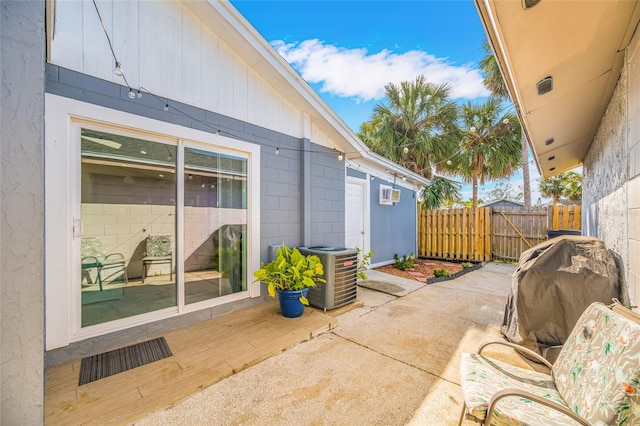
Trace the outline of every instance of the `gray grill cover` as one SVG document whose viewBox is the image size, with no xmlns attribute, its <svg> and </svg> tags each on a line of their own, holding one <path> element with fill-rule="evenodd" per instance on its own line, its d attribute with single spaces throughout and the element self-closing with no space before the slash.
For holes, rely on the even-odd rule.
<svg viewBox="0 0 640 426">
<path fill-rule="evenodd" d="M 547 346 L 563 345 L 582 312 L 593 302 L 599 301 L 609 305 L 614 297 L 624 301 L 629 299 L 622 292 L 619 282 L 619 271 L 614 258 L 602 241 L 592 237 L 576 236 L 563 236 L 546 241 L 531 248 L 521 254 L 518 267 L 512 277 L 512 286 L 508 297 L 501 332 L 509 341 L 520 344 L 541 354 Z"/>
</svg>

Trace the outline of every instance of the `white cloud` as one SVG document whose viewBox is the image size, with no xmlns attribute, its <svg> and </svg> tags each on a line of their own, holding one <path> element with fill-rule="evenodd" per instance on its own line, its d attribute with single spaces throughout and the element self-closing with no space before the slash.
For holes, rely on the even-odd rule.
<svg viewBox="0 0 640 426">
<path fill-rule="evenodd" d="M 482 77 L 479 71 L 470 65 L 457 66 L 423 51 L 414 50 L 399 54 L 386 49 L 376 53 L 369 53 L 366 48 L 349 49 L 327 44 L 317 39 L 312 39 L 297 43 L 286 43 L 280 39 L 271 43 L 285 59 L 296 68 L 307 82 L 321 84 L 321 91 L 341 97 L 355 97 L 362 101 L 378 100 L 384 96 L 384 86 L 391 82 L 397 84 L 401 82 L 414 80 L 416 76 L 423 74 L 428 81 L 435 83 L 449 83 L 452 88 L 452 97 L 473 99 L 490 95 L 482 83 Z"/>
</svg>

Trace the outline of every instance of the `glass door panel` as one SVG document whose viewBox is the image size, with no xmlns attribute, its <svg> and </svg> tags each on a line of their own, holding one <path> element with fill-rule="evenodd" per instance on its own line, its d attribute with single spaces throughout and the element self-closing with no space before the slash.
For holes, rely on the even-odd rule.
<svg viewBox="0 0 640 426">
<path fill-rule="evenodd" d="M 185 147 L 184 160 L 184 228 L 185 242 L 184 284 L 186 305 L 229 294 L 247 290 L 246 251 L 247 200 L 247 159 Z"/>
<path fill-rule="evenodd" d="M 177 297 L 175 269 L 176 225 L 176 146 L 86 129 L 81 129 L 81 217 L 83 226 L 81 246 L 82 258 L 80 291 L 82 296 L 81 325 L 85 327 L 176 306 Z"/>
</svg>

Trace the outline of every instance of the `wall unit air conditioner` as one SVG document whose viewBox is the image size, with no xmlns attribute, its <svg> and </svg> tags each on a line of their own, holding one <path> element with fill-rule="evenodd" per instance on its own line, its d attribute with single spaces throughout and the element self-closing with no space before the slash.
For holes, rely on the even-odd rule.
<svg viewBox="0 0 640 426">
<path fill-rule="evenodd" d="M 389 186 L 384 185 L 380 185 L 380 191 L 379 204 L 384 205 L 392 205 L 400 201 L 400 195 L 401 191 L 399 189 L 395 189 Z"/>
<path fill-rule="evenodd" d="M 333 309 L 355 301 L 357 289 L 357 270 L 358 258 L 356 249 L 328 246 L 314 246 L 310 247 L 298 247 L 299 251 L 304 255 L 317 255 L 320 259 L 323 265 L 324 273 L 322 277 L 327 283 L 318 283 L 316 287 L 311 287 L 308 296 L 309 304 L 315 307 L 327 310 Z"/>
</svg>

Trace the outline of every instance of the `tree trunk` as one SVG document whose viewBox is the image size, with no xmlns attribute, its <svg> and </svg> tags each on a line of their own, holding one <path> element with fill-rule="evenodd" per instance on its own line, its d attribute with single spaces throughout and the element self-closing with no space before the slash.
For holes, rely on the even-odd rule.
<svg viewBox="0 0 640 426">
<path fill-rule="evenodd" d="M 477 204 L 478 182 L 477 173 L 474 169 L 472 172 L 472 206 L 473 208 L 477 208 Z"/>
<path fill-rule="evenodd" d="M 553 194 L 553 205 L 556 206 L 554 205 L 558 204 L 560 196 L 559 194 Z"/>
<path fill-rule="evenodd" d="M 531 199 L 530 176 L 529 170 L 528 149 L 528 142 L 525 134 L 523 129 L 522 132 L 521 138 L 522 152 L 522 167 L 524 202 L 524 207 L 531 207 Z"/>
</svg>

